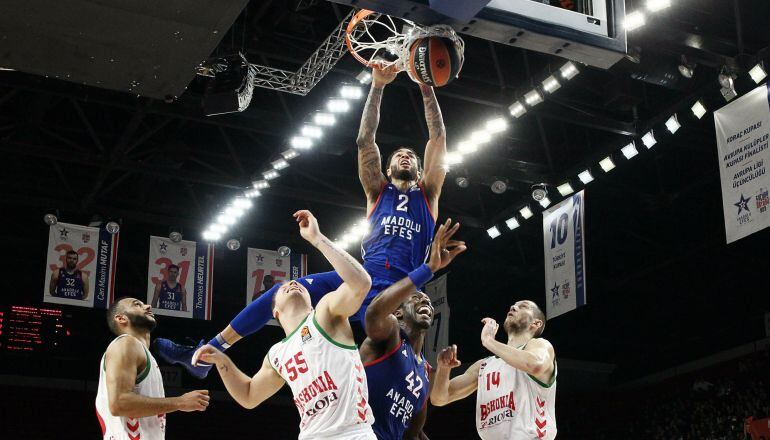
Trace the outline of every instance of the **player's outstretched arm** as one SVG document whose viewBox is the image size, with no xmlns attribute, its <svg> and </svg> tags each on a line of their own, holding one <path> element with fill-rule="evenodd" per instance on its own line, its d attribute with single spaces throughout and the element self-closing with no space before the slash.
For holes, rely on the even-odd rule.
<svg viewBox="0 0 770 440">
<path fill-rule="evenodd" d="M 390 69 L 382 70 L 374 68 L 371 88 L 365 104 L 357 137 L 358 153 L 359 177 L 367 197 L 368 205 L 374 204 L 383 186 L 387 181 L 382 171 L 380 151 L 375 141 L 375 137 L 380 117 L 380 106 L 384 87 L 395 79 L 397 73 Z"/>
<path fill-rule="evenodd" d="M 450 380 L 450 370 L 461 365 L 461 363 L 457 357 L 457 346 L 453 345 L 442 350 L 437 359 L 437 369 L 431 386 L 430 397 L 431 403 L 436 406 L 443 406 L 466 397 L 473 393 L 477 388 L 478 374 L 482 360 L 477 361 L 472 365 L 463 373 Z"/>
<path fill-rule="evenodd" d="M 296 212 L 294 216 L 299 224 L 301 236 L 319 250 L 330 263 L 343 281 L 339 288 L 323 297 L 317 306 L 320 311 L 323 307 L 333 316 L 349 317 L 358 311 L 371 287 L 371 278 L 358 261 L 345 251 L 334 243 L 320 232 L 317 220 L 310 211 L 302 210 Z"/>
<path fill-rule="evenodd" d="M 404 278 L 393 284 L 378 295 L 367 308 L 365 319 L 365 326 L 367 335 L 374 343 L 390 342 L 387 346 L 392 347 L 398 342 L 399 334 L 398 320 L 391 314 L 421 286 L 414 284 L 416 280 L 423 276 L 422 272 L 427 270 L 432 274 L 445 267 L 458 255 L 467 249 L 464 241 L 451 240 L 460 227 L 459 223 L 452 225 L 450 218 L 445 223 L 440 225 L 434 239 L 428 263 L 424 266 L 417 269 Z"/>
<path fill-rule="evenodd" d="M 114 416 L 120 416 L 138 418 L 179 411 L 205 411 L 209 403 L 209 395 L 207 390 L 198 390 L 190 392 L 178 397 L 164 398 L 155 398 L 139 395 L 133 391 L 137 375 L 137 369 L 139 365 L 146 365 L 147 360 L 145 352 L 140 343 L 132 337 L 122 337 L 110 345 L 105 355 L 106 382 L 110 413 Z"/>
<path fill-rule="evenodd" d="M 496 340 L 495 337 L 498 327 L 496 321 L 490 318 L 484 318 L 482 321 L 484 324 L 481 335 L 481 339 L 482 345 L 494 354 L 502 359 L 511 366 L 535 377 L 546 376 L 550 377 L 554 367 L 554 351 L 552 346 L 547 340 L 540 338 L 531 339 L 527 344 L 525 349 L 515 348 Z"/>
<path fill-rule="evenodd" d="M 253 409 L 280 390 L 285 382 L 269 363 L 267 357 L 264 358 L 260 370 L 251 378 L 241 371 L 228 356 L 210 345 L 204 345 L 196 351 L 193 357 L 194 364 L 200 361 L 216 365 L 218 371 L 228 392 L 238 404 L 248 409 Z"/>
<path fill-rule="evenodd" d="M 423 98 L 425 116 L 429 134 L 429 139 L 426 145 L 424 157 L 425 161 L 422 181 L 434 215 L 438 215 L 438 201 L 446 174 L 444 163 L 447 151 L 446 140 L 446 132 L 440 107 L 432 87 L 420 84 L 420 88 Z"/>
</svg>

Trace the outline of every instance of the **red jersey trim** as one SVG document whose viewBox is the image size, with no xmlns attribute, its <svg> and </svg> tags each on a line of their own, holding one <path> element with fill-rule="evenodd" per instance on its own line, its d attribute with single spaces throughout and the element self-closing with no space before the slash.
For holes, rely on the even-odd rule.
<svg viewBox="0 0 770 440">
<path fill-rule="evenodd" d="M 399 341 L 395 348 L 391 351 L 376 359 L 370 362 L 364 364 L 365 367 L 371 366 L 381 362 L 385 360 L 391 356 L 398 351 L 402 344 L 402 340 L 399 336 Z"/>
<path fill-rule="evenodd" d="M 102 431 L 102 436 L 104 436 L 106 432 L 106 427 L 104 421 L 99 413 L 98 408 L 96 408 L 96 415 Z"/>
<path fill-rule="evenodd" d="M 370 211 L 367 215 L 367 221 L 375 211 L 383 195 L 385 187 L 389 184 L 389 182 L 385 182 L 382 186 L 379 194 L 377 199 L 376 199 L 375 203 L 372 208 L 371 213 Z"/>
<path fill-rule="evenodd" d="M 418 186 L 421 190 L 422 195 L 432 219 L 434 220 L 434 224 L 436 223 L 437 219 L 437 218 L 434 214 L 431 208 L 431 206 L 427 198 L 426 192 L 424 187 L 422 183 L 418 183 Z"/>
</svg>

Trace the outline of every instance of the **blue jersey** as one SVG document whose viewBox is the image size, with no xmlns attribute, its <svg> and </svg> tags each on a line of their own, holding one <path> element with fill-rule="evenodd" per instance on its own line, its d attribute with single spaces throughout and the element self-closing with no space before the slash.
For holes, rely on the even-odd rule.
<svg viewBox="0 0 770 440">
<path fill-rule="evenodd" d="M 435 226 L 435 221 L 430 209 L 425 192 L 421 185 L 414 186 L 405 192 L 400 191 L 391 183 L 387 183 L 383 188 L 368 219 L 370 232 L 362 241 L 362 253 L 365 268 L 372 277 L 395 281 L 400 280 L 427 260 Z"/>
<path fill-rule="evenodd" d="M 68 273 L 63 267 L 59 271 L 59 275 L 57 285 L 55 291 L 55 296 L 65 298 L 82 300 L 84 295 L 84 285 L 81 270 L 76 270 L 72 273 Z"/>
<path fill-rule="evenodd" d="M 159 308 L 170 310 L 181 310 L 182 302 L 183 298 L 182 297 L 181 286 L 178 282 L 172 289 L 167 282 L 163 280 L 161 286 L 158 303 Z"/>
<path fill-rule="evenodd" d="M 423 409 L 427 402 L 429 390 L 429 373 L 430 367 L 426 360 L 419 362 L 405 333 L 400 331 L 401 342 L 396 349 L 373 361 L 365 364 L 368 387 L 369 403 L 375 418 L 373 429 L 378 439 L 383 440 L 401 440 L 413 417 Z"/>
</svg>

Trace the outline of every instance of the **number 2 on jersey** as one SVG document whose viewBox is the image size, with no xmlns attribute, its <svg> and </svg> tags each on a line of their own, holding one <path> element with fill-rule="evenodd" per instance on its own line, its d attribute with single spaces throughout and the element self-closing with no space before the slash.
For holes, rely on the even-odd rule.
<svg viewBox="0 0 770 440">
<path fill-rule="evenodd" d="M 402 211 L 406 212 L 408 209 L 407 205 L 409 201 L 409 199 L 408 195 L 404 194 L 399 194 L 398 196 L 399 202 L 396 208 L 397 211 Z"/>
</svg>

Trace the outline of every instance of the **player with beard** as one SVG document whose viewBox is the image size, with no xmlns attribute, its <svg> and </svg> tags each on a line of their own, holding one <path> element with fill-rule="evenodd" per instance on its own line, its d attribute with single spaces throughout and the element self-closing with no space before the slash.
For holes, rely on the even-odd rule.
<svg viewBox="0 0 770 440">
<path fill-rule="evenodd" d="M 378 440 L 419 440 L 428 438 L 422 431 L 426 418 L 430 366 L 424 358 L 422 352 L 425 334 L 432 324 L 434 311 L 430 298 L 417 287 L 410 277 L 405 277 L 384 290 L 374 299 L 366 310 L 365 325 L 367 336 L 360 348 L 360 354 L 366 370 L 369 394 L 369 402 L 375 417 L 373 428 Z M 451 225 L 451 219 L 438 228 L 427 265 L 432 274 L 445 267 L 459 254 L 466 250 L 465 242 L 452 240 L 452 236 L 457 232 L 460 224 Z"/>
<path fill-rule="evenodd" d="M 187 312 L 187 293 L 183 284 L 178 282 L 179 266 L 172 264 L 167 267 L 167 279 L 162 281 L 155 286 L 152 302 L 152 307 L 170 310 L 178 310 L 183 312 Z"/>
<path fill-rule="evenodd" d="M 49 285 L 49 294 L 52 296 L 72 299 L 87 300 L 89 295 L 89 280 L 88 275 L 77 268 L 79 257 L 77 252 L 71 250 L 66 253 L 64 267 L 54 269 L 51 274 Z"/>
<path fill-rule="evenodd" d="M 505 345 L 495 339 L 499 325 L 492 318 L 484 318 L 481 339 L 482 345 L 495 355 L 478 361 L 463 373 L 450 380 L 450 370 L 460 365 L 456 346 L 447 347 L 439 354 L 437 367 L 430 398 L 434 405 L 441 406 L 466 397 L 476 391 L 477 395 L 476 418 L 477 431 L 482 440 L 497 440 L 554 439 L 557 433 L 555 405 L 557 368 L 553 346 L 545 339 L 539 337 L 545 328 L 545 315 L 533 301 L 517 301 L 510 308 L 503 326 L 509 339 Z"/>
<path fill-rule="evenodd" d="M 208 390 L 199 390 L 190 392 L 178 397 L 166 398 L 161 373 L 155 360 L 148 350 L 151 332 L 157 326 L 151 306 L 133 298 L 122 298 L 114 302 L 107 311 L 107 322 L 110 329 L 117 337 L 111 342 L 101 360 L 99 368 L 100 375 L 96 400 L 96 412 L 105 440 L 129 440 L 133 439 L 156 440 L 165 438 L 166 413 L 176 411 L 204 411 L 209 403 Z"/>
<path fill-rule="evenodd" d="M 421 266 L 427 259 L 438 213 L 438 202 L 446 172 L 443 165 L 446 149 L 446 133 L 440 109 L 432 87 L 420 85 L 429 135 L 425 150 L 425 165 L 424 170 L 415 151 L 409 148 L 398 148 L 388 159 L 386 173 L 382 171 L 381 155 L 374 138 L 379 122 L 380 103 L 385 86 L 395 79 L 397 71 L 374 69 L 372 86 L 366 102 L 357 139 L 358 149 L 359 177 L 367 199 L 367 217 L 369 233 L 364 237 L 362 244 L 363 266 L 372 278 L 372 287 L 358 312 L 351 317 L 352 321 L 362 322 L 368 305 L 377 294 L 395 282 L 418 270 L 414 280 L 418 288 L 431 278 L 430 270 Z M 271 300 L 280 286 L 276 285 L 253 301 L 231 321 L 227 327 L 207 343 L 221 350 L 225 350 L 245 336 L 255 333 L 271 319 Z M 195 376 L 203 379 L 212 366 L 202 363 L 196 367 L 191 365 L 192 354 L 203 344 L 203 340 L 197 347 L 183 346 L 164 339 L 157 339 L 156 351 L 165 360 L 182 366 Z M 342 283 L 340 276 L 334 271 L 309 275 L 298 280 L 308 291 L 314 306 L 326 293 L 336 290 Z"/>
</svg>

